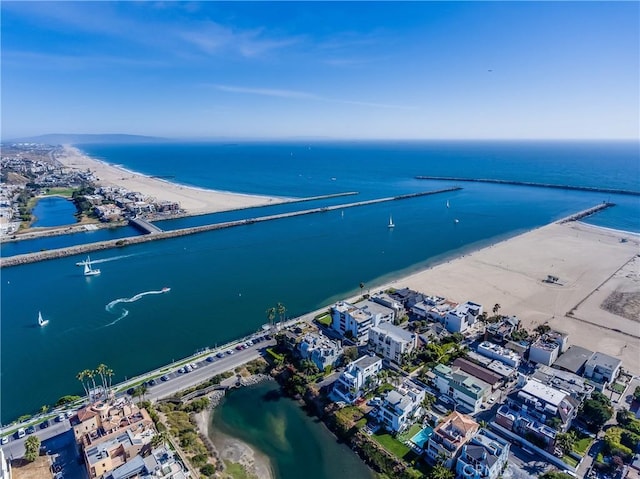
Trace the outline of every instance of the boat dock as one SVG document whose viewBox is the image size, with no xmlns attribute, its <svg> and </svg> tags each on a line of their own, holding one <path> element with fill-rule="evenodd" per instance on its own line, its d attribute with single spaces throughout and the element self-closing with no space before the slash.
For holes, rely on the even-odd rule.
<svg viewBox="0 0 640 479">
<path fill-rule="evenodd" d="M 129 224 L 134 227 L 140 231 L 144 234 L 154 234 L 161 233 L 164 231 L 157 226 L 142 218 L 133 218 L 129 220 Z"/>
<path fill-rule="evenodd" d="M 160 232 L 115 240 L 110 240 L 18 255 L 2 258 L 0 262 L 0 268 L 65 257 L 132 245 L 156 240 L 172 238 L 214 230 L 240 226 L 244 226 L 260 222 L 271 221 L 298 216 L 320 213 L 392 201 L 408 199 L 462 190 L 461 187 L 456 186 L 443 189 L 422 192 L 369 200 L 345 204 L 341 204 L 291 212 L 199 226 L 191 227 L 169 231 L 164 231 L 157 228 Z M 145 222 L 151 226 L 155 226 L 150 223 Z"/>
<path fill-rule="evenodd" d="M 626 190 L 622 189 L 606 188 L 582 186 L 566 185 L 562 185 L 531 182 L 494 179 L 481 179 L 454 177 L 424 176 L 417 176 L 414 178 L 421 180 L 435 180 L 440 181 L 463 182 L 491 183 L 508 185 L 525 186 L 571 190 L 616 194 L 640 196 L 640 191 Z"/>
</svg>

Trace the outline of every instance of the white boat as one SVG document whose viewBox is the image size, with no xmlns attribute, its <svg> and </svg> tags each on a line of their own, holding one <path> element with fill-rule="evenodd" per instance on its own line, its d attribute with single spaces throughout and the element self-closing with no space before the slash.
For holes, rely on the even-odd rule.
<svg viewBox="0 0 640 479">
<path fill-rule="evenodd" d="M 391 214 L 389 220 L 388 228 L 394 228 L 395 224 L 394 225 L 393 221 Z"/>
<path fill-rule="evenodd" d="M 456 217 L 456 219 L 454 219 L 454 223 L 457 223 L 455 224 L 459 223 L 459 221 Z"/>
<path fill-rule="evenodd" d="M 447 200 L 446 203 L 446 207 L 449 208 L 450 208 L 449 200 Z"/>
<path fill-rule="evenodd" d="M 91 266 L 91 262 L 89 257 L 87 257 L 87 259 L 84 263 L 84 275 L 87 276 L 91 276 L 98 275 L 101 273 L 100 269 L 93 269 Z"/>
<path fill-rule="evenodd" d="M 39 312 L 38 317 L 38 324 L 41 328 L 42 327 L 46 326 L 49 322 L 49 320 L 44 320 L 41 314 L 41 312 Z"/>
</svg>

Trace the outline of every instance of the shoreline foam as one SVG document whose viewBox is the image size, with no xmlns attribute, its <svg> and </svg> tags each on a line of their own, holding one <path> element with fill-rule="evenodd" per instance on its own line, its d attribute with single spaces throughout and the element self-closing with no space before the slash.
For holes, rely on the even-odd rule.
<svg viewBox="0 0 640 479">
<path fill-rule="evenodd" d="M 180 204 L 181 209 L 185 211 L 187 215 L 197 215 L 250 207 L 276 204 L 288 201 L 292 198 L 245 194 L 195 187 L 174 182 L 133 171 L 120 166 L 90 157 L 76 147 L 69 145 L 63 145 L 63 154 L 56 158 L 65 167 L 92 171 L 97 178 L 96 184 L 100 186 L 110 186 L 126 188 L 160 200 L 174 201 Z"/>
</svg>

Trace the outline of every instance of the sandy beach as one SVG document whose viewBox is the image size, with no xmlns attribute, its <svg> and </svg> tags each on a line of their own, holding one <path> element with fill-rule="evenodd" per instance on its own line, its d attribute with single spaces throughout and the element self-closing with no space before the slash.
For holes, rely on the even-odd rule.
<svg viewBox="0 0 640 479">
<path fill-rule="evenodd" d="M 547 322 L 553 328 L 569 333 L 569 342 L 623 359 L 623 369 L 640 374 L 640 323 L 602 309 L 601 304 L 611 292 L 618 291 L 640 296 L 638 276 L 639 235 L 572 222 L 565 224 L 551 224 L 395 281 L 389 286 L 398 287 L 406 286 L 419 291 L 440 295 L 459 302 L 469 300 L 483 304 L 490 315 L 494 304 L 501 304 L 500 314 L 517 315 L 528 329 Z M 559 278 L 558 285 L 544 282 L 548 274 Z"/>
<path fill-rule="evenodd" d="M 89 157 L 73 146 L 65 145 L 63 153 L 56 159 L 66 167 L 82 170 L 90 170 L 96 177 L 98 186 L 115 186 L 142 193 L 159 201 L 163 200 L 178 202 L 187 215 L 195 215 L 262 205 L 274 204 L 286 201 L 291 198 L 251 195 L 189 187 L 132 172 Z"/>
</svg>

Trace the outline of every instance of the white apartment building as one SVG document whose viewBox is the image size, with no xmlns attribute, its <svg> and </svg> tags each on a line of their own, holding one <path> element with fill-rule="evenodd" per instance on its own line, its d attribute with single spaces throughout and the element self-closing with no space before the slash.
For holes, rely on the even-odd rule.
<svg viewBox="0 0 640 479">
<path fill-rule="evenodd" d="M 369 331 L 369 349 L 383 357 L 398 364 L 402 363 L 404 355 L 409 353 L 417 347 L 417 335 L 403 329 L 387 322 L 382 322 L 377 326 L 373 326 Z"/>
<path fill-rule="evenodd" d="M 468 301 L 447 312 L 444 318 L 444 325 L 447 330 L 452 333 L 456 332 L 461 333 L 463 332 L 475 323 L 478 316 L 483 312 L 483 308 L 481 305 Z"/>
<path fill-rule="evenodd" d="M 333 397 L 337 400 L 352 403 L 366 392 L 377 385 L 377 375 L 382 369 L 382 359 L 376 356 L 372 356 L 366 355 L 349 364 L 339 377 L 335 382 L 332 392 Z"/>
<path fill-rule="evenodd" d="M 422 413 L 422 408 L 421 404 L 425 397 L 425 390 L 408 381 L 402 386 L 388 392 L 384 398 L 378 412 L 378 418 L 387 430 L 391 432 L 401 432 L 411 426 L 416 418 Z"/>
<path fill-rule="evenodd" d="M 335 304 L 331 309 L 331 313 L 332 319 L 331 328 L 340 333 L 343 337 L 352 339 L 359 345 L 363 345 L 367 344 L 369 337 L 369 330 L 372 326 L 376 326 L 382 322 L 393 322 L 395 318 L 395 311 L 381 304 L 369 300 L 365 300 L 356 304 L 352 304 L 345 301 L 341 301 Z"/>
<path fill-rule="evenodd" d="M 477 348 L 478 353 L 486 357 L 500 361 L 516 369 L 520 366 L 521 357 L 515 352 L 498 345 L 485 341 L 480 344 Z"/>
</svg>

